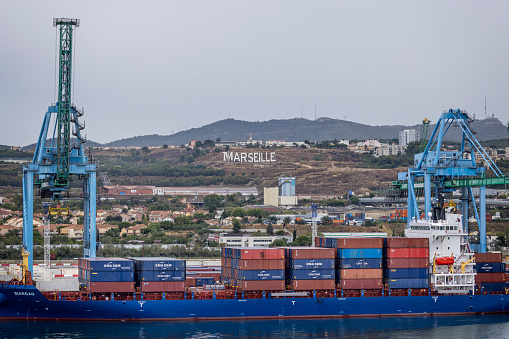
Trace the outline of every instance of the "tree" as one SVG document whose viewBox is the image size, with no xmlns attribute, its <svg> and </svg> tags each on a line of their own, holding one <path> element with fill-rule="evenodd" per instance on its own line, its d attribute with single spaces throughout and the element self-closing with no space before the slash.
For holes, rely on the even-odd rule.
<svg viewBox="0 0 509 339">
<path fill-rule="evenodd" d="M 293 239 L 292 237 L 293 241 L 294 242 L 295 242 L 297 238 L 297 232 L 295 228 L 293 231 Z"/>
<path fill-rule="evenodd" d="M 164 144 L 163 147 L 163 149 L 168 149 L 168 145 L 166 144 Z"/>
<path fill-rule="evenodd" d="M 145 155 L 151 152 L 151 151 L 147 146 L 143 146 L 145 147 L 142 147 L 141 151 L 142 149 L 142 151 Z"/>
<path fill-rule="evenodd" d="M 289 217 L 285 217 L 283 220 L 283 227 L 287 227 L 285 226 L 287 225 L 291 222 L 291 218 Z"/>
<path fill-rule="evenodd" d="M 238 219 L 234 219 L 232 224 L 233 228 L 233 232 L 235 233 L 239 233 L 241 228 L 241 223 Z"/>
<path fill-rule="evenodd" d="M 330 217 L 326 216 L 325 216 L 321 218 L 321 221 L 323 225 L 332 225 L 332 219 Z"/>
<path fill-rule="evenodd" d="M 272 223 L 269 222 L 267 226 L 266 231 L 268 235 L 273 235 L 274 231 L 273 233 L 273 227 Z"/>
<path fill-rule="evenodd" d="M 282 239 L 278 239 L 274 240 L 270 245 L 269 243 L 269 247 L 284 247 L 288 245 L 288 242 L 286 238 L 280 238 Z"/>
<path fill-rule="evenodd" d="M 276 235 L 283 236 L 287 233 L 283 230 L 278 230 L 276 233 Z"/>
<path fill-rule="evenodd" d="M 204 196 L 204 206 L 210 210 L 216 210 L 217 208 L 222 206 L 222 198 L 217 194 L 209 194 Z"/>
<path fill-rule="evenodd" d="M 298 236 L 297 239 L 293 241 L 293 245 L 296 246 L 311 246 L 311 239 L 310 237 L 305 235 L 300 235 L 302 236 Z"/>
<path fill-rule="evenodd" d="M 351 196 L 350 198 L 350 202 L 354 205 L 359 205 L 359 198 L 356 196 Z"/>
</svg>

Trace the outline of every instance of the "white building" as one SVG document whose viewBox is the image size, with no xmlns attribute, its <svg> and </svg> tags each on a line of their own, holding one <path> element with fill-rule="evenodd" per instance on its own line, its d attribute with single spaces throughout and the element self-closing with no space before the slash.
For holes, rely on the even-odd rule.
<svg viewBox="0 0 509 339">
<path fill-rule="evenodd" d="M 277 239 L 281 239 L 285 238 L 289 242 L 293 241 L 291 235 L 278 236 L 280 235 L 268 236 L 251 236 L 243 234 L 221 234 L 219 238 L 219 244 L 225 244 L 225 246 L 230 247 L 268 247 L 271 243 Z"/>
<path fill-rule="evenodd" d="M 408 130 L 399 131 L 399 144 L 401 147 L 406 148 L 407 144 L 411 142 L 414 142 L 418 140 L 418 136 L 416 130 L 412 129 Z"/>
</svg>

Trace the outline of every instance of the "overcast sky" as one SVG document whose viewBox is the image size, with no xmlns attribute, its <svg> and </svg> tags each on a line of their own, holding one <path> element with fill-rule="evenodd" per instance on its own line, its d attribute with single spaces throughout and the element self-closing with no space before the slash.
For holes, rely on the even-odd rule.
<svg viewBox="0 0 509 339">
<path fill-rule="evenodd" d="M 55 76 L 56 32 L 51 20 L 56 17 L 80 18 L 82 24 L 76 30 L 75 43 L 73 101 L 78 107 L 85 107 L 86 134 L 88 139 L 103 143 L 138 135 L 156 134 L 167 135 L 227 118 L 254 121 L 302 117 L 313 120 L 316 116 L 348 120 L 372 125 L 419 124 L 426 116 L 435 123 L 444 108 L 460 108 L 484 118 L 484 98 L 487 97 L 487 111 L 505 123 L 509 120 L 509 1 L 276 1 L 191 1 L 126 1 L 0 1 L 0 144 L 21 146 L 36 142 L 45 112 L 56 96 Z"/>
</svg>

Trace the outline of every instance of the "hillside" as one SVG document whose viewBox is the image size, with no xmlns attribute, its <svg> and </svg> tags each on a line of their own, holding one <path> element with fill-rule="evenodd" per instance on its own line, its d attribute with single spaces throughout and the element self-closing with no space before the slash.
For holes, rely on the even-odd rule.
<svg viewBox="0 0 509 339">
<path fill-rule="evenodd" d="M 406 126 L 399 125 L 385 126 L 373 126 L 342 120 L 326 118 L 311 120 L 296 118 L 285 120 L 273 120 L 261 122 L 251 122 L 232 119 L 226 119 L 198 128 L 194 128 L 171 135 L 153 135 L 139 136 L 115 141 L 105 144 L 105 146 L 121 147 L 132 146 L 146 146 L 177 145 L 186 144 L 193 140 L 204 140 L 208 139 L 215 140 L 219 138 L 223 141 L 232 140 L 246 140 L 251 133 L 254 140 L 268 141 L 272 139 L 290 141 L 318 141 L 338 139 L 360 140 L 373 139 L 397 139 L 401 130 L 408 129 L 414 129 L 420 132 L 422 125 Z M 471 127 L 480 141 L 495 139 L 507 139 L 507 127 L 495 118 L 472 121 Z M 458 141 L 461 137 L 461 130 L 456 126 L 452 126 L 445 140 Z M 429 125 L 429 135 L 431 134 L 435 125 Z"/>
</svg>

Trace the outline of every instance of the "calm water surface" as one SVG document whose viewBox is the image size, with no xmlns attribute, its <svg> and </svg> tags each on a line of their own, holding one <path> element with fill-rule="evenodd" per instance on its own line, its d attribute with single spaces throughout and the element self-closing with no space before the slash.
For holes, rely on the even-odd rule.
<svg viewBox="0 0 509 339">
<path fill-rule="evenodd" d="M 437 338 L 444 339 L 463 338 L 509 338 L 509 315 L 487 315 L 483 316 L 457 316 L 360 319 L 287 320 L 247 321 L 210 321 L 188 322 L 30 322 L 17 321 L 0 322 L 0 338 L 7 338 L 368 338 L 372 339 L 385 338 Z"/>
</svg>

